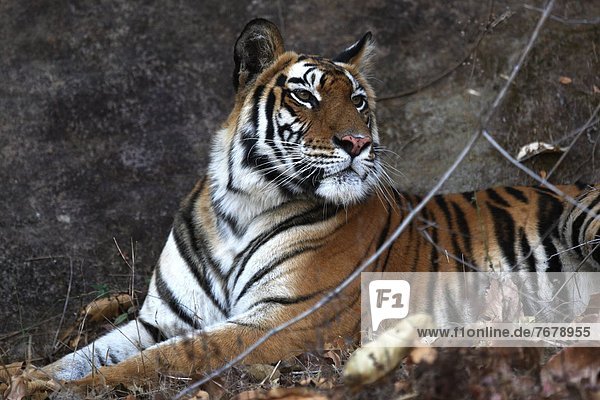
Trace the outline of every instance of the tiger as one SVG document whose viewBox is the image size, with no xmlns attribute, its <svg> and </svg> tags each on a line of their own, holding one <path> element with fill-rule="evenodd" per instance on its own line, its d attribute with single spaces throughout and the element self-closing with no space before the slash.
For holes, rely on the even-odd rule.
<svg viewBox="0 0 600 400">
<path fill-rule="evenodd" d="M 376 96 L 368 81 L 375 44 L 370 31 L 332 59 L 284 50 L 283 38 L 275 24 L 262 18 L 248 22 L 233 46 L 235 102 L 231 113 L 212 139 L 207 172 L 181 204 L 151 278 L 147 294 L 138 317 L 40 370 L 49 377 L 76 385 L 112 385 L 153 381 L 163 376 L 199 376 L 222 366 L 276 327 L 314 306 L 321 298 L 334 289 L 385 242 L 423 198 L 397 190 L 386 177 L 375 113 Z M 408 271 L 575 271 L 583 264 L 597 270 L 600 260 L 598 245 L 600 230 L 600 187 L 576 184 L 560 186 L 561 195 L 543 186 L 498 187 L 466 193 L 435 195 L 401 234 L 366 271 Z M 287 329 L 277 332 L 244 358 L 243 363 L 272 363 L 291 355 L 317 348 L 332 338 L 355 338 L 360 329 L 360 282 L 353 282 L 325 305 Z M 578 200 L 579 206 L 567 201 L 563 196 Z"/>
</svg>

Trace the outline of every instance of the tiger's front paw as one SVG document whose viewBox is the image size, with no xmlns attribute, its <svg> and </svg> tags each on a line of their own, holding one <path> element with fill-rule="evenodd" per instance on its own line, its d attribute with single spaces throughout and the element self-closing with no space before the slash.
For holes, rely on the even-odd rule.
<svg viewBox="0 0 600 400">
<path fill-rule="evenodd" d="M 92 372 L 92 364 L 88 356 L 80 352 L 76 352 L 67 355 L 51 364 L 48 365 L 42 368 L 45 373 L 58 381 L 74 381 L 82 378 L 88 375 Z"/>
</svg>

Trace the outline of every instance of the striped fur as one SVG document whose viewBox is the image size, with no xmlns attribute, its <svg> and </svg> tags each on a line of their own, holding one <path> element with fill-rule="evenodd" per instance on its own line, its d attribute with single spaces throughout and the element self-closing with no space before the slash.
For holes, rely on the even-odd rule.
<svg viewBox="0 0 600 400">
<path fill-rule="evenodd" d="M 214 137 L 208 174 L 183 201 L 153 275 L 139 318 L 45 368 L 52 376 L 82 384 L 140 382 L 160 374 L 189 376 L 217 368 L 272 328 L 312 306 L 323 295 L 335 287 L 381 245 L 421 199 L 417 196 L 402 194 L 387 186 L 379 155 L 381 147 L 376 127 L 374 94 L 364 76 L 372 46 L 369 34 L 333 60 L 283 51 L 283 41 L 274 25 L 262 19 L 250 22 L 236 43 L 234 81 L 237 91 L 234 109 L 223 127 Z M 375 271 L 457 271 L 488 270 L 549 271 L 576 270 L 587 257 L 586 268 L 599 258 L 592 243 L 598 243 L 599 220 L 570 206 L 551 191 L 538 187 L 506 187 L 468 193 L 435 196 L 414 222 L 368 270 Z M 287 331 L 281 331 L 248 356 L 246 362 L 272 362 L 299 351 L 314 348 L 328 338 L 356 336 L 360 317 L 359 285 L 357 281 L 333 301 Z M 581 203 L 598 213 L 600 209 L 600 191 L 577 185 L 559 187 L 570 196 L 580 196 Z"/>
</svg>

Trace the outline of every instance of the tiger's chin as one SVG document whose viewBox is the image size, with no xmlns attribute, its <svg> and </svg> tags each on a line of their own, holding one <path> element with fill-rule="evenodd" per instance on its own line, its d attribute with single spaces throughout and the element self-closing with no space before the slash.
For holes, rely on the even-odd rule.
<svg viewBox="0 0 600 400">
<path fill-rule="evenodd" d="M 376 181 L 374 177 L 369 174 L 362 178 L 358 173 L 351 169 L 347 169 L 338 173 L 322 178 L 315 192 L 316 196 L 324 199 L 328 202 L 333 204 L 346 206 L 364 201 L 374 192 Z"/>
</svg>

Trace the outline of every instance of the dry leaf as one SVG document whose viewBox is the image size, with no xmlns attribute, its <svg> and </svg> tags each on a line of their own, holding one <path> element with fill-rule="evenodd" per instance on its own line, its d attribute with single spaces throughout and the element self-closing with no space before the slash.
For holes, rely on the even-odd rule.
<svg viewBox="0 0 600 400">
<path fill-rule="evenodd" d="M 10 379 L 10 384 L 6 389 L 4 393 L 4 398 L 7 400 L 20 400 L 27 396 L 31 396 L 34 398 L 45 398 L 48 391 L 57 391 L 60 389 L 60 385 L 55 381 L 48 378 L 45 373 L 38 370 L 31 366 L 26 367 L 28 368 L 20 368 Z M 16 363 L 10 365 L 21 364 L 23 363 Z"/>
<path fill-rule="evenodd" d="M 323 354 L 323 357 L 331 360 L 333 365 L 337 368 L 340 368 L 342 364 L 341 351 L 339 350 L 329 350 Z"/>
<path fill-rule="evenodd" d="M 559 78 L 559 82 L 564 85 L 567 85 L 572 83 L 572 79 L 570 77 L 562 76 L 560 77 Z"/>
<path fill-rule="evenodd" d="M 92 322 L 103 322 L 107 320 L 112 320 L 123 314 L 125 312 L 134 304 L 130 295 L 126 293 L 121 293 L 116 295 L 112 295 L 108 297 L 98 299 L 91 302 L 80 312 L 80 316 Z"/>
<path fill-rule="evenodd" d="M 562 153 L 566 151 L 566 148 L 558 146 L 543 142 L 534 142 L 526 145 L 522 146 L 517 155 L 516 159 L 521 162 L 544 153 Z"/>
<path fill-rule="evenodd" d="M 5 394 L 5 398 L 8 400 L 21 400 L 26 396 L 30 394 L 27 390 L 27 385 L 23 376 L 19 375 L 20 376 L 15 376 L 11 378 L 11 383 Z"/>
<path fill-rule="evenodd" d="M 393 328 L 386 331 L 380 335 L 373 341 L 358 349 L 351 355 L 344 369 L 343 375 L 347 383 L 351 385 L 362 385 L 371 383 L 376 381 L 384 376 L 396 367 L 407 354 L 414 345 L 417 338 L 416 331 L 417 328 L 426 328 L 431 327 L 432 321 L 430 316 L 423 314 L 417 314 L 409 317 L 402 320 Z"/>
<path fill-rule="evenodd" d="M 271 365 L 267 364 L 253 364 L 248 366 L 246 370 L 251 377 L 257 382 L 261 382 L 269 378 L 269 379 L 274 380 L 279 378 L 280 374 L 279 370 L 275 369 L 275 367 Z"/>
<path fill-rule="evenodd" d="M 11 383 L 11 378 L 16 375 L 20 375 L 25 370 L 26 364 L 25 362 L 17 362 L 6 365 L 0 365 L 0 382 L 3 382 L 7 384 Z"/>
</svg>

